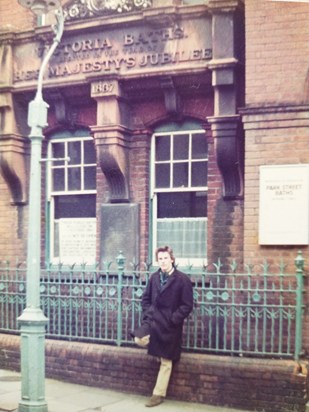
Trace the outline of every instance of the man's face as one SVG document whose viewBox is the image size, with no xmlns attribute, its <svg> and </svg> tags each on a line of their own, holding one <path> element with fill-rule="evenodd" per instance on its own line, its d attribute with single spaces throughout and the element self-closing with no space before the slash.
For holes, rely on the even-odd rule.
<svg viewBox="0 0 309 412">
<path fill-rule="evenodd" d="M 167 252 L 159 252 L 158 255 L 158 263 L 162 271 L 167 272 L 169 272 L 172 268 L 172 266 L 173 262 L 169 253 Z"/>
</svg>

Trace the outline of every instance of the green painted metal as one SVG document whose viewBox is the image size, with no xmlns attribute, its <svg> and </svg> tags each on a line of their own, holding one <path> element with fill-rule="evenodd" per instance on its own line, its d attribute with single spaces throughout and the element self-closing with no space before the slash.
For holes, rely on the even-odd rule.
<svg viewBox="0 0 309 412">
<path fill-rule="evenodd" d="M 35 410 L 38 412 L 47 412 L 47 404 L 45 400 L 45 390 L 44 386 L 45 372 L 45 356 L 44 352 L 45 346 L 45 327 L 48 321 L 40 307 L 40 295 L 39 288 L 40 284 L 41 226 L 41 197 L 41 152 L 43 136 L 42 129 L 46 125 L 45 122 L 47 118 L 47 103 L 36 96 L 35 100 L 31 101 L 29 105 L 29 110 L 28 123 L 31 128 L 30 138 L 31 142 L 30 186 L 29 195 L 29 216 L 28 233 L 26 289 L 26 304 L 24 309 L 18 318 L 18 323 L 20 327 L 21 343 L 21 399 L 18 406 L 18 412 L 30 412 Z"/>
<path fill-rule="evenodd" d="M 120 346 L 122 341 L 123 311 L 124 308 L 122 296 L 122 291 L 124 270 L 125 258 L 121 250 L 120 252 L 116 259 L 117 264 L 118 268 L 118 272 L 117 293 L 117 309 L 118 307 L 117 314 L 117 345 Z"/>
<path fill-rule="evenodd" d="M 297 289 L 296 316 L 296 320 L 295 343 L 295 359 L 298 359 L 301 354 L 302 346 L 302 326 L 304 306 L 303 305 L 304 280 L 304 261 L 301 250 L 295 260 L 297 281 Z"/>
<path fill-rule="evenodd" d="M 44 101 L 42 93 L 44 73 L 50 60 L 62 37 L 64 26 L 64 18 L 62 9 L 60 4 L 50 3 L 48 9 L 55 12 L 56 23 L 53 28 L 55 36 L 51 45 L 42 61 L 38 75 L 37 89 L 34 100 L 30 101 L 28 111 L 28 125 L 30 129 L 29 138 L 31 142 L 30 173 L 29 204 L 29 211 L 27 255 L 26 290 L 26 301 L 22 312 L 17 320 L 20 328 L 21 342 L 21 397 L 18 407 L 18 412 L 48 412 L 47 403 L 45 399 L 45 332 L 48 321 L 41 308 L 40 289 L 40 283 L 41 269 L 40 265 L 41 257 L 41 171 L 43 130 L 47 125 L 48 109 L 49 105 Z M 30 5 L 23 2 L 19 2 L 24 6 L 31 9 Z M 10 310 L 7 315 L 11 316 Z"/>
<path fill-rule="evenodd" d="M 296 269 L 295 273 L 285 273 L 286 268 L 282 263 L 275 268 L 264 262 L 260 268 L 246 265 L 246 273 L 238 273 L 236 263 L 230 266 L 228 273 L 224 271 L 220 260 L 214 265 L 202 268 L 179 268 L 190 275 L 194 288 L 194 310 L 185 323 L 183 345 L 186 350 L 207 353 L 238 355 L 285 357 L 298 359 L 302 354 L 302 329 L 304 284 L 303 259 L 300 252 L 295 261 Z M 61 265 L 41 270 L 41 306 L 46 317 L 50 320 L 47 326 L 47 337 L 52 338 L 114 344 L 119 346 L 133 344 L 130 334 L 140 322 L 142 313 L 141 306 L 141 297 L 153 268 L 148 264 L 140 265 L 132 264 L 128 270 L 123 253 L 119 253 L 115 263 L 107 261 L 103 270 L 75 265 L 67 269 Z M 0 265 L 0 331 L 17 332 L 16 318 L 26 304 L 25 268 L 21 265 L 10 266 L 6 261 Z"/>
</svg>

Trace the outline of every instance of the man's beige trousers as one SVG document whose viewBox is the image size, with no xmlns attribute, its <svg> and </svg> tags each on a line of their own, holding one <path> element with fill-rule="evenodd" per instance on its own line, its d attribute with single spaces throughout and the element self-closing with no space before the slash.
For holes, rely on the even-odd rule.
<svg viewBox="0 0 309 412">
<path fill-rule="evenodd" d="M 160 367 L 157 378 L 156 384 L 153 391 L 153 395 L 155 395 L 165 397 L 166 395 L 167 390 L 172 370 L 172 361 L 168 359 L 164 358 L 160 358 L 160 363 L 161 361 Z M 142 338 L 135 337 L 135 343 L 140 346 L 143 347 L 147 347 L 149 343 L 149 341 L 150 335 L 148 335 Z"/>
<path fill-rule="evenodd" d="M 166 394 L 170 378 L 172 370 L 172 361 L 168 359 L 162 358 L 160 358 L 161 363 L 157 378 L 156 384 L 153 391 L 153 395 L 156 395 L 164 397 L 166 396 Z"/>
</svg>

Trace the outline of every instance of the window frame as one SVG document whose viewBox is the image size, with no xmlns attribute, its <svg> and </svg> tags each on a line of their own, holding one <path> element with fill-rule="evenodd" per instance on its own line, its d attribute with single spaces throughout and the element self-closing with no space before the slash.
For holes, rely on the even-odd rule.
<svg viewBox="0 0 309 412">
<path fill-rule="evenodd" d="M 47 172 L 47 200 L 48 214 L 47 229 L 48 249 L 47 253 L 48 259 L 52 264 L 57 264 L 62 263 L 67 264 L 71 264 L 75 263 L 80 264 L 84 262 L 77 262 L 69 261 L 61 262 L 59 254 L 55 256 L 55 223 L 61 219 L 55 219 L 55 209 L 56 197 L 82 195 L 95 195 L 96 198 L 97 190 L 95 189 L 85 189 L 85 180 L 84 178 L 85 164 L 89 167 L 94 167 L 96 172 L 97 163 L 96 162 L 96 158 L 94 163 L 85 163 L 85 150 L 84 144 L 81 145 L 81 156 L 80 163 L 70 165 L 68 159 L 61 164 L 57 164 L 58 161 L 52 156 L 52 145 L 58 143 L 64 143 L 64 158 L 68 158 L 68 151 L 69 143 L 78 141 L 79 142 L 93 141 L 93 139 L 86 130 L 79 130 L 74 133 L 66 132 L 58 133 L 50 138 L 48 142 L 47 153 L 48 153 Z M 73 167 L 77 167 L 81 169 L 80 180 L 80 188 L 77 190 L 70 190 L 68 187 L 68 170 Z M 64 169 L 65 180 L 64 183 L 64 190 L 53 190 L 53 171 L 56 169 Z M 86 217 L 76 218 L 72 217 L 67 219 L 88 219 L 89 222 L 96 222 L 96 215 L 92 218 Z M 97 253 L 95 249 L 93 253 Z M 95 262 L 91 262 L 93 265 Z"/>
<path fill-rule="evenodd" d="M 208 195 L 208 184 L 205 186 L 192 186 L 192 163 L 206 161 L 208 171 L 209 153 L 207 149 L 207 158 L 192 159 L 192 134 L 204 134 L 206 140 L 206 131 L 199 126 L 195 127 L 187 123 L 184 123 L 181 128 L 170 125 L 154 131 L 151 142 L 150 171 L 150 189 L 151 213 L 152 219 L 151 224 L 152 240 L 150 241 L 151 247 L 151 253 L 153 262 L 155 262 L 155 251 L 157 243 L 157 230 L 158 222 L 163 220 L 166 218 L 158 218 L 158 193 L 165 193 L 202 192 L 206 192 Z M 173 159 L 173 150 L 175 135 L 186 135 L 190 134 L 189 147 L 188 164 L 188 187 L 173 187 L 173 172 L 170 173 L 170 178 L 169 187 L 163 188 L 157 188 L 155 180 L 156 178 L 156 166 L 158 163 L 175 164 L 185 161 Z M 168 136 L 172 136 L 170 140 L 170 153 L 169 160 L 160 162 L 156 160 L 156 137 L 165 135 Z M 205 252 L 205 258 L 186 258 L 176 257 L 176 263 L 180 265 L 191 265 L 199 266 L 207 264 L 207 257 Z M 206 227 L 206 239 L 205 250 L 207 250 L 207 231 L 208 215 L 206 215 L 205 219 L 200 217 L 192 218 L 193 217 L 177 218 L 173 218 L 176 220 L 201 220 L 205 221 Z M 170 172 L 174 169 L 170 167 Z"/>
</svg>

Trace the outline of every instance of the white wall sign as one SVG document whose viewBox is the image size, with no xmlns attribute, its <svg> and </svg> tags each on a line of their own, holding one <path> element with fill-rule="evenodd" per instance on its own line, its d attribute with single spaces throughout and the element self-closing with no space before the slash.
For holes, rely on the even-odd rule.
<svg viewBox="0 0 309 412">
<path fill-rule="evenodd" d="M 282 165 L 260 166 L 260 191 L 259 214 L 259 244 L 264 245 L 305 245 L 309 244 L 309 164 L 298 164 L 294 165 Z"/>
<path fill-rule="evenodd" d="M 64 218 L 59 220 L 60 255 L 60 262 L 68 264 L 72 263 L 80 264 L 85 263 L 90 264 L 94 264 L 96 259 L 96 219 L 92 218 Z"/>
</svg>

